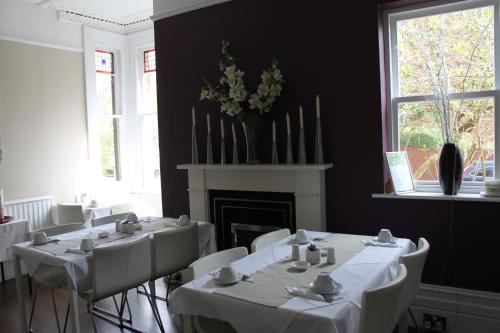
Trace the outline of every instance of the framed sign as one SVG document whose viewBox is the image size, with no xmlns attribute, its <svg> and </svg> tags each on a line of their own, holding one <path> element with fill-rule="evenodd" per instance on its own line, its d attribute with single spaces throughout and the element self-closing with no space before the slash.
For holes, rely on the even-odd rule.
<svg viewBox="0 0 500 333">
<path fill-rule="evenodd" d="M 394 188 L 394 192 L 397 194 L 413 192 L 415 191 L 415 187 L 408 157 L 407 153 L 404 151 L 402 152 L 386 152 L 386 156 L 388 163 L 393 184 Z"/>
</svg>

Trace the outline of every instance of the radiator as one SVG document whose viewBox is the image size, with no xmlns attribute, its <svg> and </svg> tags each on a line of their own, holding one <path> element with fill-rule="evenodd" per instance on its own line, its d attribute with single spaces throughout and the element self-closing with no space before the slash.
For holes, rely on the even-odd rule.
<svg viewBox="0 0 500 333">
<path fill-rule="evenodd" d="M 31 226 L 32 230 L 34 230 L 52 225 L 51 207 L 55 204 L 54 196 L 46 196 L 44 197 L 30 198 L 11 201 L 7 201 L 4 203 L 5 207 L 5 215 L 13 216 L 16 218 L 24 219 L 28 220 Z"/>
</svg>

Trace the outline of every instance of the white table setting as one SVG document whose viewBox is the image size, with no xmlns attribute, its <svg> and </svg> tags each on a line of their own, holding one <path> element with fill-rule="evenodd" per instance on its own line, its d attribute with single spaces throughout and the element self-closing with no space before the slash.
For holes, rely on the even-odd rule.
<svg viewBox="0 0 500 333">
<path fill-rule="evenodd" d="M 189 332 L 192 327 L 192 316 L 203 316 L 228 322 L 239 332 L 304 332 L 308 331 L 327 332 L 357 333 L 359 329 L 360 310 L 363 291 L 392 281 L 400 256 L 415 250 L 415 246 L 409 239 L 395 238 L 385 238 L 386 232 L 381 232 L 378 237 L 308 231 L 300 230 L 296 234 L 241 259 L 222 269 L 185 284 L 172 293 L 170 301 L 170 312 L 183 317 L 185 332 Z M 392 244 L 387 246 L 379 244 Z"/>
<path fill-rule="evenodd" d="M 67 276 L 68 294 L 71 304 L 77 304 L 77 291 L 86 290 L 91 287 L 89 271 L 92 261 L 92 248 L 97 247 L 104 247 L 121 242 L 125 242 L 144 234 L 151 235 L 155 232 L 181 227 L 186 222 L 180 219 L 168 218 L 146 218 L 139 219 L 138 223 L 120 223 L 125 221 L 117 221 L 118 223 L 112 223 L 59 235 L 52 237 L 48 237 L 43 233 L 37 233 L 34 240 L 14 245 L 13 250 L 16 275 L 16 286 L 18 295 L 24 295 L 24 286 L 21 275 L 20 266 L 21 259 L 31 276 L 41 263 L 64 268 Z M 205 238 L 215 237 L 212 224 L 205 222 L 198 222 L 200 237 L 200 244 L 207 245 L 213 246 L 215 239 L 209 241 Z M 70 321 L 73 332 L 79 332 L 78 313 L 78 306 L 71 306 Z M 27 328 L 25 306 L 23 297 L 19 297 L 19 310 L 21 314 L 21 327 Z M 205 249 L 200 249 L 200 253 L 210 251 Z"/>
<path fill-rule="evenodd" d="M 13 259 L 11 248 L 14 244 L 24 242 L 28 240 L 27 236 L 31 229 L 29 222 L 25 219 L 18 219 L 14 218 L 9 221 L 0 224 L 0 262 L 1 268 L 2 282 L 4 282 L 4 273 L 3 262 L 9 261 Z"/>
</svg>

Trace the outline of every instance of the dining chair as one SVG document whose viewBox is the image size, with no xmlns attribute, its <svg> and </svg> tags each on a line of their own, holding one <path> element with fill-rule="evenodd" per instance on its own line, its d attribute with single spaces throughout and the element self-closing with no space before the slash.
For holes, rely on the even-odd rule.
<svg viewBox="0 0 500 333">
<path fill-rule="evenodd" d="M 94 316 L 98 317 L 120 328 L 129 330 L 133 332 L 142 332 L 141 330 L 132 326 L 132 319 L 129 306 L 129 321 L 124 316 L 125 307 L 128 303 L 127 295 L 129 290 L 141 287 L 146 291 L 144 284 L 149 281 L 151 274 L 151 241 L 149 235 L 144 235 L 134 240 L 109 246 L 98 247 L 93 250 L 93 256 L 91 275 L 92 287 L 88 290 L 78 293 L 80 297 L 87 301 L 94 331 L 97 332 L 96 326 L 94 320 Z M 114 314 L 96 307 L 94 303 L 109 297 L 113 297 L 117 314 Z M 148 300 L 156 321 L 160 326 L 160 321 L 156 314 L 151 298 L 147 295 Z M 120 306 L 113 296 L 121 294 Z"/>
<path fill-rule="evenodd" d="M 59 225 L 79 222 L 84 223 L 84 218 L 82 205 L 76 204 L 57 204 L 57 217 Z"/>
<path fill-rule="evenodd" d="M 124 203 L 120 204 L 112 205 L 110 207 L 111 213 L 112 215 L 119 214 L 129 213 L 134 211 L 134 207 L 132 203 Z"/>
<path fill-rule="evenodd" d="M 213 271 L 229 264 L 248 255 L 248 251 L 246 247 L 238 247 L 217 252 L 201 258 L 196 261 L 189 266 L 194 280 Z M 197 331 L 201 333 L 223 333 L 236 332 L 234 328 L 227 322 L 211 318 L 200 316 L 193 316 L 193 323 Z"/>
<path fill-rule="evenodd" d="M 113 223 L 117 220 L 122 220 L 126 218 L 128 214 L 129 213 L 122 213 L 120 214 L 116 214 L 103 217 L 94 219 L 91 220 L 91 223 L 92 227 L 95 227 L 107 224 Z"/>
<path fill-rule="evenodd" d="M 408 332 L 407 313 L 409 313 L 414 325 L 418 330 L 418 325 L 412 312 L 410 306 L 416 297 L 423 270 L 430 248 L 428 241 L 424 238 L 419 238 L 417 251 L 404 255 L 400 256 L 400 263 L 405 265 L 408 275 L 403 287 L 400 310 L 400 317 L 398 325 L 399 333 Z"/>
<path fill-rule="evenodd" d="M 362 299 L 360 325 L 360 333 L 388 333 L 392 332 L 397 322 L 399 315 L 399 307 L 403 288 L 407 275 L 407 270 L 403 264 L 399 264 L 397 275 L 394 280 L 387 284 L 380 287 L 364 291 Z"/>
<path fill-rule="evenodd" d="M 167 230 L 153 234 L 151 259 L 152 261 L 152 272 L 151 279 L 149 283 L 150 291 L 152 295 L 156 299 L 164 300 L 168 303 L 168 297 L 171 278 L 173 274 L 182 270 L 186 269 L 199 258 L 198 231 L 198 226 L 196 222 L 192 222 L 188 226 Z M 165 299 L 156 296 L 155 284 L 155 280 L 168 276 L 167 290 Z"/>
<path fill-rule="evenodd" d="M 37 268 L 36 271 L 32 274 L 30 284 L 32 280 L 36 284 L 34 294 L 33 292 L 32 306 L 30 315 L 29 328 L 31 332 L 31 329 L 34 312 L 36 305 L 37 297 L 40 286 L 46 286 L 50 288 L 53 308 L 56 322 L 59 333 L 61 333 L 61 328 L 58 316 L 57 308 L 54 295 L 54 289 L 65 288 L 66 286 L 66 273 L 64 268 L 41 263 Z M 71 223 L 57 226 L 53 226 L 32 231 L 28 235 L 30 240 L 32 240 L 36 232 L 43 232 L 49 237 L 83 229 L 86 227 L 81 223 Z M 67 317 L 69 313 L 69 303 L 66 312 L 66 318 L 63 333 L 66 329 Z"/>
<path fill-rule="evenodd" d="M 273 244 L 289 236 L 290 236 L 290 230 L 288 229 L 282 229 L 274 231 L 262 235 L 254 239 L 252 243 L 251 244 L 251 252 L 253 253 L 257 251 Z"/>
</svg>

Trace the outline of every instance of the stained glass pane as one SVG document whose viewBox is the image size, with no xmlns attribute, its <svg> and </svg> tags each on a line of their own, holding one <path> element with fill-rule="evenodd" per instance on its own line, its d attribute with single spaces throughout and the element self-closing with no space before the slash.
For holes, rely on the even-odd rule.
<svg viewBox="0 0 500 333">
<path fill-rule="evenodd" d="M 100 50 L 96 50 L 95 55 L 95 60 L 96 72 L 103 73 L 112 74 L 114 73 L 113 54 L 114 53 L 106 51 Z"/>
<path fill-rule="evenodd" d="M 149 50 L 144 52 L 144 71 L 145 73 L 149 72 L 153 72 L 156 71 L 156 63 L 155 50 Z"/>
</svg>

